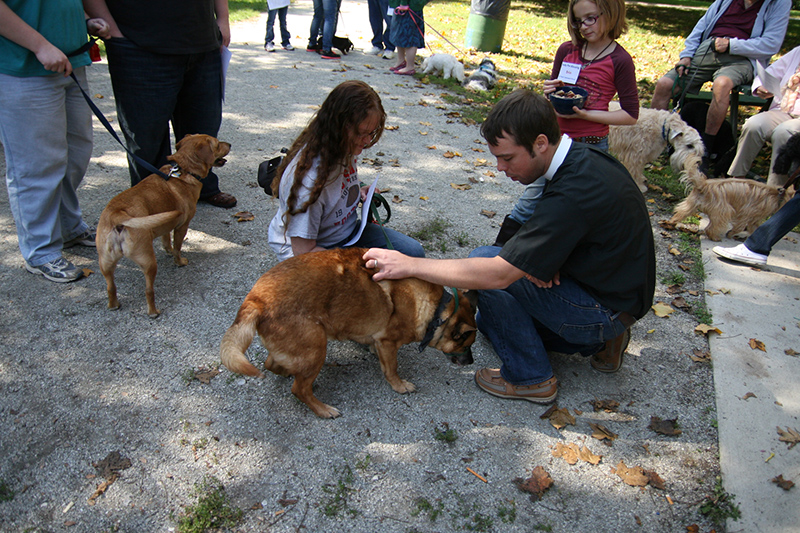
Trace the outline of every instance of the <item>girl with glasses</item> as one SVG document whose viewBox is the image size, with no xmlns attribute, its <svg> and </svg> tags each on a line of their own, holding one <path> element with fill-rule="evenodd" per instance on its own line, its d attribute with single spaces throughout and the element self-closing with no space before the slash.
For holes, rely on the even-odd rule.
<svg viewBox="0 0 800 533">
<path fill-rule="evenodd" d="M 576 112 L 571 115 L 559 115 L 558 120 L 561 130 L 577 141 L 591 144 L 608 152 L 608 125 L 631 125 L 637 122 L 639 105 L 634 64 L 631 57 L 616 40 L 628 29 L 625 17 L 625 4 L 623 0 L 570 0 L 568 15 L 568 30 L 572 40 L 562 44 L 557 51 L 550 80 L 545 82 L 544 91 L 546 95 L 565 85 L 576 85 L 587 90 L 589 94 L 583 109 L 572 108 Z M 609 102 L 618 94 L 621 110 L 608 111 Z"/>
<path fill-rule="evenodd" d="M 359 204 L 366 196 L 366 188 L 361 188 L 357 170 L 357 160 L 362 151 L 376 144 L 382 135 L 386 116 L 379 96 L 368 84 L 359 80 L 347 80 L 333 89 L 308 125 L 292 145 L 277 171 L 272 186 L 273 195 L 279 197 L 279 208 L 269 227 L 269 242 L 280 261 L 303 253 L 346 246 L 357 235 L 360 225 L 358 216 Z M 391 247 L 407 255 L 423 258 L 424 250 L 421 244 L 412 238 L 391 229 L 368 223 L 353 246 L 364 247 L 389 247 L 387 240 L 391 243 Z"/>
</svg>

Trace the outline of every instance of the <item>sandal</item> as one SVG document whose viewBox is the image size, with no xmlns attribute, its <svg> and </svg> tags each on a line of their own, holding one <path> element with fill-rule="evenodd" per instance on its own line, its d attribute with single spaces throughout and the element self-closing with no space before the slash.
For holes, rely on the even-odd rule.
<svg viewBox="0 0 800 533">
<path fill-rule="evenodd" d="M 390 71 L 395 72 L 406 67 L 407 63 L 405 61 L 400 64 L 389 68 Z"/>
</svg>

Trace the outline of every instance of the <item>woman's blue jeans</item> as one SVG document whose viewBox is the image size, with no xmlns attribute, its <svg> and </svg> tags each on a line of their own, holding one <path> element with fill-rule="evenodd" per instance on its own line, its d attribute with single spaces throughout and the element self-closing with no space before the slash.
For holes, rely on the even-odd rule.
<svg viewBox="0 0 800 533">
<path fill-rule="evenodd" d="M 601 349 L 606 341 L 614 338 L 624 332 L 625 327 L 616 317 L 616 313 L 600 304 L 573 280 L 562 276 L 559 284 L 545 290 L 524 278 L 501 290 L 478 290 L 478 329 L 489 339 L 502 364 L 500 371 L 503 378 L 514 385 L 529 385 L 542 382 L 554 376 L 547 352 L 580 353 L 585 356 L 592 355 Z M 485 246 L 472 251 L 469 257 L 495 257 L 502 248 L 494 246 Z"/>
<path fill-rule="evenodd" d="M 332 46 L 332 40 L 335 33 L 338 19 L 338 12 L 341 4 L 341 0 L 313 0 L 314 12 L 310 28 L 309 48 L 316 44 L 321 33 L 322 36 L 322 50 L 331 50 Z"/>
<path fill-rule="evenodd" d="M 171 121 L 176 143 L 187 134 L 201 133 L 217 137 L 222 117 L 222 78 L 221 55 L 219 49 L 197 54 L 166 54 L 150 52 L 123 38 L 113 38 L 105 41 L 108 58 L 109 70 L 116 102 L 118 118 L 129 149 L 138 156 L 158 168 L 167 163 L 167 156 L 171 154 L 169 127 Z M 207 198 L 220 192 L 217 176 L 212 170 L 204 180 L 200 198 Z M 129 157 L 129 168 L 133 186 L 151 173 L 139 166 Z"/>
</svg>

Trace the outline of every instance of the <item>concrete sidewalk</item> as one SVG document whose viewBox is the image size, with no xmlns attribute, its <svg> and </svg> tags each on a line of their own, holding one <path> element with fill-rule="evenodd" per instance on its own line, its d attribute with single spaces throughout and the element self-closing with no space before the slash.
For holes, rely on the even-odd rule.
<svg viewBox="0 0 800 533">
<path fill-rule="evenodd" d="M 703 238 L 703 253 L 706 275 L 706 301 L 720 335 L 711 334 L 709 339 L 713 363 L 719 431 L 720 460 L 725 489 L 736 496 L 742 516 L 738 521 L 728 520 L 728 532 L 788 532 L 800 529 L 800 506 L 797 501 L 796 487 L 787 493 L 770 480 L 779 475 L 796 483 L 800 482 L 800 448 L 789 449 L 787 443 L 780 442 L 777 427 L 800 429 L 800 356 L 786 354 L 787 350 L 800 351 L 800 235 L 791 234 L 776 245 L 764 270 L 718 259 L 711 249 L 716 243 Z M 751 339 L 762 342 L 766 351 L 750 347 Z M 734 241 L 724 241 L 721 246 L 733 246 Z"/>
</svg>

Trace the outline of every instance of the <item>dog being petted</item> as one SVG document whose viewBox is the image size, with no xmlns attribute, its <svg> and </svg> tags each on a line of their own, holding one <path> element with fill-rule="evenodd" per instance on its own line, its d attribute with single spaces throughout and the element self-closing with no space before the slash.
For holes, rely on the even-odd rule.
<svg viewBox="0 0 800 533">
<path fill-rule="evenodd" d="M 303 254 L 281 262 L 259 278 L 244 300 L 233 323 L 223 336 L 220 347 L 221 362 L 232 372 L 259 377 L 265 377 L 247 358 L 245 353 L 256 334 L 269 353 L 263 366 L 275 374 L 295 377 L 291 392 L 320 418 L 335 418 L 341 415 L 339 410 L 320 401 L 313 393 L 312 385 L 324 365 L 329 340 L 351 340 L 371 347 L 377 354 L 384 377 L 398 394 L 414 392 L 417 387 L 398 376 L 397 350 L 406 343 L 419 342 L 419 351 L 430 346 L 450 355 L 456 364 L 472 364 L 470 347 L 475 340 L 477 329 L 475 319 L 478 293 L 447 288 L 414 278 L 376 282 L 371 279 L 376 269 L 366 267 L 363 257 L 365 248 L 343 248 Z"/>
<path fill-rule="evenodd" d="M 176 152 L 166 158 L 173 164 L 164 165 L 159 171 L 168 175 L 169 179 L 153 174 L 111 199 L 101 214 L 97 228 L 96 243 L 100 270 L 106 280 L 109 309 L 118 309 L 120 305 L 118 300 L 114 274 L 117 264 L 122 257 L 126 257 L 136 263 L 145 274 L 145 293 L 149 317 L 156 318 L 160 313 L 155 304 L 154 287 L 157 265 L 153 242 L 155 238 L 160 237 L 165 250 L 173 256 L 175 264 L 183 267 L 189 263 L 180 253 L 189 225 L 195 213 L 202 186 L 202 178 L 206 176 L 211 168 L 223 166 L 231 147 L 229 143 L 219 141 L 212 136 L 196 134 L 186 136 L 176 144 Z"/>
</svg>

